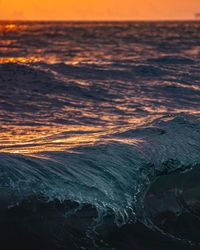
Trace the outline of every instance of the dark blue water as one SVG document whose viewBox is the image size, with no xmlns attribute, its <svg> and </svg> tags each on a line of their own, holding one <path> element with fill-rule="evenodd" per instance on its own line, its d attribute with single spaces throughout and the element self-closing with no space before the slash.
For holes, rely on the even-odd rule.
<svg viewBox="0 0 200 250">
<path fill-rule="evenodd" d="M 30 22 L 6 23 L 0 22 L 0 238 L 4 249 L 24 249 L 45 250 L 75 249 L 155 250 L 200 249 L 200 89 L 200 23 L 196 22 L 93 23 L 42 23 Z"/>
</svg>

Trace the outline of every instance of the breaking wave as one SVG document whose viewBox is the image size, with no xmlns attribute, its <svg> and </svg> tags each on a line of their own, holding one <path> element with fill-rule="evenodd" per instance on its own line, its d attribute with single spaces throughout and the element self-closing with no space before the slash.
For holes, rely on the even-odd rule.
<svg viewBox="0 0 200 250">
<path fill-rule="evenodd" d="M 19 216 L 20 210 L 28 209 L 28 213 L 32 213 L 37 217 L 44 216 L 45 221 L 48 217 L 47 213 L 52 213 L 52 209 L 56 209 L 54 217 L 63 217 L 67 224 L 76 216 L 76 226 L 87 237 L 92 232 L 98 232 L 99 237 L 104 237 L 119 228 L 127 224 L 139 222 L 152 230 L 156 230 L 170 237 L 184 240 L 193 244 L 199 243 L 198 237 L 190 231 L 177 232 L 173 226 L 174 220 L 182 220 L 182 223 L 187 223 L 190 218 L 194 219 L 199 216 L 199 173 L 200 158 L 199 154 L 200 146 L 200 134 L 199 117 L 181 115 L 177 117 L 164 117 L 155 121 L 147 127 L 129 130 L 121 133 L 114 133 L 107 144 L 103 143 L 99 145 L 76 148 L 73 152 L 52 152 L 37 154 L 35 157 L 5 153 L 1 153 L 0 172 L 1 185 L 0 189 L 1 211 L 14 215 Z"/>
</svg>

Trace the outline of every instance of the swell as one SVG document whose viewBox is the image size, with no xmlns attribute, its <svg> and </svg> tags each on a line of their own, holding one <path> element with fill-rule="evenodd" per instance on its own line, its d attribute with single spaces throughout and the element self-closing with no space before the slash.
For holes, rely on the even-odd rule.
<svg viewBox="0 0 200 250">
<path fill-rule="evenodd" d="M 103 128 L 110 126 L 117 126 L 121 127 L 136 123 L 141 119 L 151 120 L 156 119 L 153 117 L 182 113 L 199 114 L 199 75 L 197 67 L 193 67 L 185 69 L 174 67 L 157 66 L 157 64 L 141 63 L 136 63 L 125 67 L 121 64 L 108 66 L 94 65 L 76 65 L 72 66 L 63 64 L 40 63 L 24 64 L 0 64 L 0 71 L 1 72 L 0 83 L 1 90 L 0 97 L 0 118 L 3 130 L 8 127 L 23 126 L 29 126 L 31 131 L 39 130 L 46 125 L 46 135 L 52 134 L 49 127 L 52 127 L 58 134 L 60 126 L 62 131 L 66 131 L 68 126 L 103 126 Z M 102 76 L 106 78 L 102 82 Z M 116 78 L 111 80 L 115 74 Z M 34 134 L 33 138 L 38 137 Z"/>
</svg>

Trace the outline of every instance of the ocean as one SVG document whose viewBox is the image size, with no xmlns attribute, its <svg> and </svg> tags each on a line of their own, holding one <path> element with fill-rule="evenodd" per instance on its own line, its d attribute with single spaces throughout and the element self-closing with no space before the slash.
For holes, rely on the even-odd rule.
<svg viewBox="0 0 200 250">
<path fill-rule="evenodd" d="M 200 22 L 0 22 L 0 241 L 2 250 L 80 250 L 179 250 L 200 249 L 200 53 Z"/>
</svg>

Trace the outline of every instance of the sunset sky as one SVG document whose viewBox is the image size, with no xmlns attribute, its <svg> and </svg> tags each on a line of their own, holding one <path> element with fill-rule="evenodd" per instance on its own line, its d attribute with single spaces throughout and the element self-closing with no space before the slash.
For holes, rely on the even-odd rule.
<svg viewBox="0 0 200 250">
<path fill-rule="evenodd" d="M 135 20 L 176 19 L 191 19 L 194 17 L 194 13 L 200 12 L 200 0 L 0 0 L 0 19 L 13 20 L 19 19 L 34 20 L 128 20 Z"/>
</svg>

